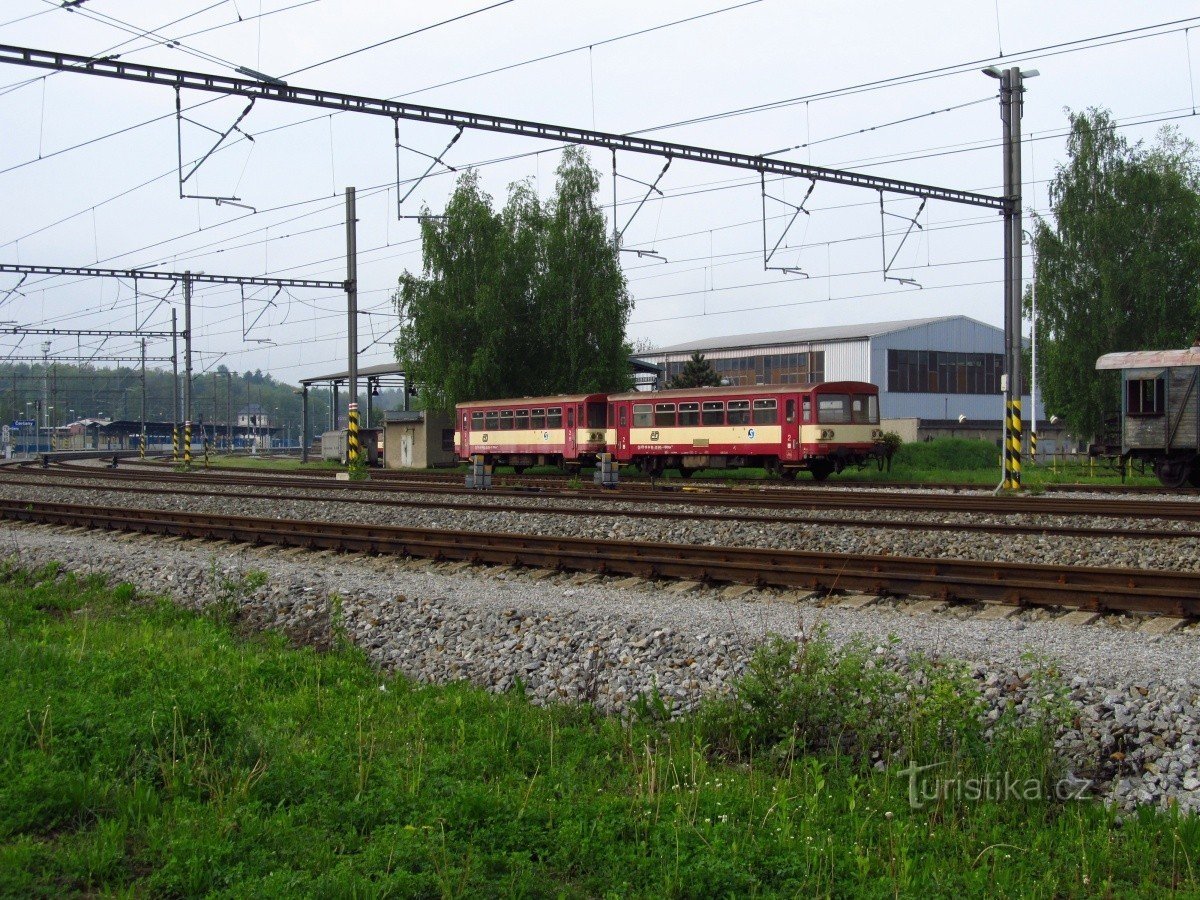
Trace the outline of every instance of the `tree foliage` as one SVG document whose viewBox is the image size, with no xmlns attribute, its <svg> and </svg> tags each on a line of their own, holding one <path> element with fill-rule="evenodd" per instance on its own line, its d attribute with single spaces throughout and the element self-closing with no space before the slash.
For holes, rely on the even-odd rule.
<svg viewBox="0 0 1200 900">
<path fill-rule="evenodd" d="M 1067 163 L 1057 169 L 1049 190 L 1054 223 L 1039 219 L 1035 227 L 1039 383 L 1045 404 L 1081 436 L 1100 433 L 1105 419 L 1120 409 L 1117 373 L 1096 373 L 1095 361 L 1103 353 L 1142 349 L 1166 349 L 1190 345 L 1200 333 L 1200 172 L 1193 145 L 1166 129 L 1153 146 L 1131 145 L 1118 133 L 1108 111 L 1093 109 L 1070 115 Z"/>
<path fill-rule="evenodd" d="M 624 331 L 632 305 L 617 255 L 606 232 L 605 219 L 596 201 L 600 178 L 582 149 L 564 150 L 554 196 L 542 204 L 527 181 L 511 185 L 506 205 L 497 212 L 474 171 L 461 175 L 443 216 L 422 218 L 423 273 L 403 273 L 394 299 L 401 321 L 395 356 L 421 387 L 425 407 L 446 410 L 465 399 L 626 389 L 630 380 Z"/>
<path fill-rule="evenodd" d="M 695 351 L 680 373 L 671 380 L 670 388 L 691 388 L 711 386 L 719 386 L 721 381 L 720 377 L 716 371 L 699 351 Z"/>
</svg>

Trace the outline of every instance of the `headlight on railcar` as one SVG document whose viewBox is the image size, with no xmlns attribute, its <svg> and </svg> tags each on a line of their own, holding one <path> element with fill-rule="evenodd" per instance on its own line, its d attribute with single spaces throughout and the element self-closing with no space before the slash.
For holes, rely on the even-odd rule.
<svg viewBox="0 0 1200 900">
<path fill-rule="evenodd" d="M 819 441 L 832 441 L 835 437 L 835 431 L 832 429 L 822 429 L 819 433 Z"/>
<path fill-rule="evenodd" d="M 873 429 L 871 434 L 872 440 L 877 441 L 883 439 L 883 433 L 882 429 Z"/>
</svg>

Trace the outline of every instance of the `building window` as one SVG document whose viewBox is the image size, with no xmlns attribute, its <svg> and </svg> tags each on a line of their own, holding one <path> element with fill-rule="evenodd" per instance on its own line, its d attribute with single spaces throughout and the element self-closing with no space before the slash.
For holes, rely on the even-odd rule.
<svg viewBox="0 0 1200 900">
<path fill-rule="evenodd" d="M 441 451 L 451 454 L 454 450 L 454 429 L 441 429 Z"/>
<path fill-rule="evenodd" d="M 1004 370 L 1004 354 L 889 349 L 887 384 L 889 392 L 900 393 L 970 394 L 982 395 L 999 393 L 1001 376 Z"/>
<path fill-rule="evenodd" d="M 1131 379 L 1126 382 L 1127 400 L 1127 414 L 1138 416 L 1153 416 L 1162 415 L 1165 409 L 1165 379 L 1161 377 L 1154 378 Z"/>
</svg>

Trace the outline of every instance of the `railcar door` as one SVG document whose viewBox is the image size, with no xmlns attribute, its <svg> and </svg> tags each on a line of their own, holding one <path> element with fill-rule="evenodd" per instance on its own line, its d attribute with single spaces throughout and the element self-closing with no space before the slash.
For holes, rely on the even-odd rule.
<svg viewBox="0 0 1200 900">
<path fill-rule="evenodd" d="M 564 458 L 574 460 L 578 457 L 577 442 L 576 417 L 576 409 L 575 405 L 569 405 L 566 410 L 566 429 L 564 451 Z"/>
<path fill-rule="evenodd" d="M 460 437 L 458 451 L 459 457 L 468 457 L 470 454 L 470 412 L 466 410 L 461 411 L 460 426 Z"/>
<path fill-rule="evenodd" d="M 794 394 L 783 397 L 781 420 L 781 452 L 784 460 L 793 461 L 800 459 L 799 440 L 799 420 L 800 416 L 799 401 L 799 395 Z"/>
</svg>

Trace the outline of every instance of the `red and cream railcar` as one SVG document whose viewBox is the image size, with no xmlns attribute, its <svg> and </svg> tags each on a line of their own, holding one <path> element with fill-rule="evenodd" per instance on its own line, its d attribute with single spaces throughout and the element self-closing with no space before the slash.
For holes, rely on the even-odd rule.
<svg viewBox="0 0 1200 900">
<path fill-rule="evenodd" d="M 877 386 L 861 382 L 832 382 L 810 385 L 738 386 L 627 393 L 609 396 L 608 446 L 620 463 L 633 464 L 652 475 L 674 467 L 686 478 L 698 469 L 760 465 L 789 479 L 805 469 L 818 481 L 851 465 L 860 465 L 883 456 Z"/>
<path fill-rule="evenodd" d="M 594 463 L 597 455 L 605 450 L 606 395 L 601 394 L 578 395 L 465 402 L 456 406 L 455 454 L 459 459 L 467 460 L 474 455 L 483 455 L 487 464 L 512 465 L 518 474 L 533 465 L 561 465 L 570 470 Z"/>
</svg>

